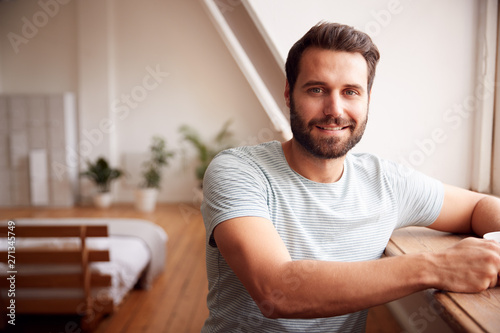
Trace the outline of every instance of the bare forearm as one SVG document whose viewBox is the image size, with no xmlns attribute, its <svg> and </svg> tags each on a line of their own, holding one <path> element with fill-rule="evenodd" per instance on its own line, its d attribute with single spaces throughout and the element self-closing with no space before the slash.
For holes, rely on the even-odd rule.
<svg viewBox="0 0 500 333">
<path fill-rule="evenodd" d="M 219 224 L 213 234 L 223 257 L 248 291 L 266 317 L 275 318 L 308 318 L 327 317 L 349 313 L 384 303 L 427 288 L 435 288 L 460 292 L 477 292 L 496 285 L 500 266 L 500 245 L 475 238 L 466 239 L 454 246 L 439 253 L 413 254 L 365 262 L 292 261 L 291 257 L 273 225 L 268 220 L 260 218 L 235 218 Z M 469 213 L 469 222 L 466 228 L 470 230 L 470 217 L 473 213 Z M 488 216 L 476 215 L 481 220 Z M 475 213 L 481 214 L 481 209 Z"/>
<path fill-rule="evenodd" d="M 445 194 L 443 206 L 440 214 L 438 218 L 434 223 L 430 225 L 430 228 L 441 231 L 459 233 L 469 233 L 473 232 L 480 236 L 487 232 L 500 230 L 500 200 L 494 197 L 479 193 L 448 185 L 445 185 Z"/>
<path fill-rule="evenodd" d="M 271 278 L 262 280 L 268 293 L 262 293 L 255 299 L 265 316 L 272 318 L 313 318 L 334 316 L 354 312 L 397 299 L 418 291 L 430 288 L 468 293 L 479 292 L 497 285 L 500 268 L 500 245 L 474 238 L 468 238 L 441 252 L 405 255 L 366 262 L 351 262 L 291 261 L 283 264 Z"/>
<path fill-rule="evenodd" d="M 485 233 L 493 231 L 500 231 L 500 200 L 497 198 L 488 196 L 481 199 L 476 205 L 474 209 L 471 222 L 471 226 L 474 233 L 482 237 Z"/>
<path fill-rule="evenodd" d="M 430 287 L 431 276 L 426 273 L 430 255 L 418 254 L 383 259 L 366 262 L 350 262 L 295 261 L 284 264 L 277 274 L 274 287 L 267 290 L 269 294 L 256 300 L 264 315 L 273 318 L 312 318 L 336 316 L 357 311 L 388 302 L 393 300 Z"/>
</svg>

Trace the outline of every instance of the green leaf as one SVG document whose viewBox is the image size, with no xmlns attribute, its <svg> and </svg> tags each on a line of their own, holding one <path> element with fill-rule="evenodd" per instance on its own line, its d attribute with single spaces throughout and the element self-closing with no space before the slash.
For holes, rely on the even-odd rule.
<svg viewBox="0 0 500 333">
<path fill-rule="evenodd" d="M 222 127 L 211 141 L 205 142 L 201 139 L 197 131 L 187 125 L 184 125 L 179 128 L 179 132 L 183 135 L 183 140 L 191 144 L 197 152 L 198 158 L 198 165 L 195 171 L 196 178 L 201 182 L 208 166 L 214 157 L 221 151 L 234 146 L 231 141 L 233 134 L 229 129 L 232 122 L 231 119 L 224 123 Z"/>
<path fill-rule="evenodd" d="M 143 187 L 152 188 L 158 188 L 159 190 L 162 176 L 162 168 L 168 166 L 169 160 L 175 156 L 175 152 L 167 150 L 166 145 L 166 141 L 160 136 L 155 135 L 152 139 L 152 142 L 149 148 L 150 150 L 150 159 L 143 164 L 145 169 L 142 174 L 144 181 L 142 184 Z"/>
<path fill-rule="evenodd" d="M 82 172 L 80 175 L 91 179 L 95 183 L 98 188 L 98 192 L 109 192 L 111 183 L 114 180 L 124 175 L 123 171 L 116 169 L 110 167 L 106 159 L 100 156 L 94 164 L 90 160 L 86 160 L 87 167 L 87 171 Z"/>
</svg>

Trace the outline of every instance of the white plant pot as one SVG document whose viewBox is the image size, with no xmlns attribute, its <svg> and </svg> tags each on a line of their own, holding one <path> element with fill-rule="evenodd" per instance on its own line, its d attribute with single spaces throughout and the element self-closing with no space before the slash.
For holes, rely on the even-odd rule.
<svg viewBox="0 0 500 333">
<path fill-rule="evenodd" d="M 145 188 L 136 190 L 135 195 L 135 206 L 137 210 L 144 212 L 153 212 L 155 209 L 158 194 L 158 190 L 155 188 Z"/>
<path fill-rule="evenodd" d="M 99 208 L 102 209 L 108 208 L 111 205 L 112 201 L 112 196 L 110 192 L 105 192 L 103 193 L 97 193 L 93 198 L 94 205 Z"/>
</svg>

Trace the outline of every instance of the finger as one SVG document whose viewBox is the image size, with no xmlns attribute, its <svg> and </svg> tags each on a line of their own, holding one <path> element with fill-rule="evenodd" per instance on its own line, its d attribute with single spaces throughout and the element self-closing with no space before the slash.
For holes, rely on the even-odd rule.
<svg viewBox="0 0 500 333">
<path fill-rule="evenodd" d="M 494 288 L 498 285 L 498 278 L 496 278 L 492 280 L 489 287 L 488 287 L 489 289 Z"/>
<path fill-rule="evenodd" d="M 495 288 L 499 283 L 499 276 L 498 274 L 491 280 L 489 288 Z"/>
</svg>

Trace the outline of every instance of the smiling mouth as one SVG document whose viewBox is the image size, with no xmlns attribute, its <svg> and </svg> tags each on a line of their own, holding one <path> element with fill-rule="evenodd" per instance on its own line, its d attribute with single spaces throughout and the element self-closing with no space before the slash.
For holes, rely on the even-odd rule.
<svg viewBox="0 0 500 333">
<path fill-rule="evenodd" d="M 337 131 L 345 129 L 349 127 L 350 126 L 343 126 L 345 127 L 339 126 L 334 127 L 332 126 L 315 126 L 318 128 L 324 130 L 333 131 Z"/>
</svg>

